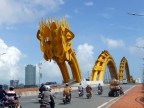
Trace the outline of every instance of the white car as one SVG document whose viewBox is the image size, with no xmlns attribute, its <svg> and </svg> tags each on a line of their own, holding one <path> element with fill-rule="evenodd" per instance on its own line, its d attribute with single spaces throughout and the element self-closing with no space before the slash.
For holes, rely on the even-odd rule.
<svg viewBox="0 0 144 108">
<path fill-rule="evenodd" d="M 127 84 L 128 83 L 127 79 L 123 79 L 123 84 Z"/>
</svg>

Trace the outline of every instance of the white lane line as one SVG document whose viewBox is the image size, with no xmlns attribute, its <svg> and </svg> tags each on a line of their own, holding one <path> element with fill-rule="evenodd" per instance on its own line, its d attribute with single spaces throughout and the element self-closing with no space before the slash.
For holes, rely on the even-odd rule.
<svg viewBox="0 0 144 108">
<path fill-rule="evenodd" d="M 105 103 L 97 107 L 98 108 L 100 108 L 106 105 L 108 102 L 105 102 Z"/>
<path fill-rule="evenodd" d="M 97 107 L 97 108 L 101 108 L 107 104 L 113 101 L 113 100 L 117 100 L 116 99 L 121 97 L 116 97 L 108 101 Z M 133 86 L 124 92 L 126 93 L 130 90 L 135 87 L 135 85 Z"/>
<path fill-rule="evenodd" d="M 35 99 L 31 99 L 32 101 L 35 100 L 39 100 L 37 99 L 33 98 Z"/>
<path fill-rule="evenodd" d="M 136 86 L 135 84 L 134 86 L 133 86 L 124 92 L 126 93 L 130 90 Z"/>
</svg>

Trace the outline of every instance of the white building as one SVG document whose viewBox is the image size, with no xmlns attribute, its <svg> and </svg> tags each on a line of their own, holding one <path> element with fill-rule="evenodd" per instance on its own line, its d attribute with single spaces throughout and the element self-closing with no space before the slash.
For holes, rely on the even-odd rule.
<svg viewBox="0 0 144 108">
<path fill-rule="evenodd" d="M 142 83 L 141 80 L 141 78 L 138 78 L 134 81 L 137 83 Z"/>
<path fill-rule="evenodd" d="M 36 85 L 36 66 L 31 65 L 27 65 L 25 68 L 25 85 L 29 85 L 28 86 L 32 85 Z"/>
</svg>

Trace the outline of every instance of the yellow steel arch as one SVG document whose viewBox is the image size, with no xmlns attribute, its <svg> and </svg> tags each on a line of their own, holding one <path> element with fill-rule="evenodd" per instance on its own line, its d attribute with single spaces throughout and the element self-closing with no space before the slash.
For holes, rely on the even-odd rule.
<svg viewBox="0 0 144 108">
<path fill-rule="evenodd" d="M 118 80 L 119 79 L 118 76 L 117 69 L 114 61 L 112 57 L 108 51 L 105 50 L 103 51 L 102 52 L 99 56 L 95 63 L 94 68 L 93 66 L 92 73 L 90 79 L 92 81 L 97 81 L 95 80 L 103 81 L 105 71 L 106 67 L 107 66 L 108 66 L 112 80 L 114 78 Z"/>
<path fill-rule="evenodd" d="M 124 78 L 124 72 L 126 72 L 126 77 L 128 81 L 129 82 L 133 83 L 134 82 L 133 78 L 130 74 L 128 62 L 126 58 L 124 56 L 121 60 L 119 70 L 119 79 L 121 82 Z"/>
<path fill-rule="evenodd" d="M 64 81 L 64 82 L 68 82 L 70 81 L 70 77 L 67 66 L 66 67 L 66 63 L 67 61 L 72 71 L 73 77 L 73 78 L 76 82 L 80 82 L 82 78 L 81 73 L 78 62 L 76 58 L 75 52 L 74 51 L 72 47 L 72 39 L 74 38 L 74 34 L 70 31 L 70 28 L 68 23 L 64 17 L 62 20 L 63 21 L 59 21 L 55 18 L 53 22 L 52 19 L 49 18 L 48 21 L 44 20 L 41 20 L 40 25 L 40 27 L 37 33 L 37 38 L 39 39 L 40 43 L 40 47 L 43 53 L 44 53 L 44 57 L 46 61 L 53 59 L 58 65 L 61 71 Z"/>
<path fill-rule="evenodd" d="M 53 22 L 51 18 L 49 18 L 48 21 L 44 20 L 41 20 L 39 25 L 39 29 L 37 33 L 37 37 L 40 42 L 40 46 L 41 50 L 44 54 L 44 59 L 48 61 L 49 60 L 50 62 L 52 58 L 58 65 L 61 71 L 64 81 L 64 82 L 68 82 L 70 81 L 70 77 L 66 63 L 67 61 L 72 71 L 73 76 L 73 80 L 77 81 L 75 82 L 80 82 L 82 79 L 82 77 L 78 62 L 76 58 L 76 55 L 72 47 L 72 39 L 74 38 L 74 34 L 71 32 L 68 21 L 64 18 L 63 17 L 61 21 L 59 21 L 55 18 Z M 120 77 L 120 81 L 123 77 L 123 73 L 125 67 L 127 71 L 128 80 L 132 82 L 134 82 L 132 76 L 130 76 L 128 66 L 127 60 L 124 57 L 122 60 L 120 66 L 120 74 L 118 75 L 115 63 L 112 57 L 109 53 L 108 51 L 104 50 L 99 56 L 93 67 L 91 75 L 90 80 L 93 81 L 97 80 L 102 81 L 104 77 L 104 73 L 107 65 L 108 67 L 110 72 L 111 78 L 119 79 Z"/>
</svg>

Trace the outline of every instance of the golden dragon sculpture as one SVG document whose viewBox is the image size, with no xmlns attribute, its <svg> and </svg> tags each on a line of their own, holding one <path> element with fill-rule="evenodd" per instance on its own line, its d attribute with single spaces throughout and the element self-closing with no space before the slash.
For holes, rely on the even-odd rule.
<svg viewBox="0 0 144 108">
<path fill-rule="evenodd" d="M 47 62 L 48 61 L 54 60 L 58 65 L 61 71 L 64 81 L 64 82 L 68 82 L 70 81 L 70 77 L 66 62 L 67 62 L 71 69 L 74 81 L 79 82 L 82 80 L 82 77 L 78 62 L 76 56 L 74 49 L 72 47 L 72 39 L 75 37 L 70 28 L 68 21 L 63 17 L 61 21 L 59 21 L 56 17 L 53 21 L 50 17 L 47 21 L 42 19 L 40 22 L 39 27 L 39 29 L 37 33 L 37 37 L 40 42 L 40 46 L 41 50 L 44 54 L 44 58 Z M 130 82 L 133 82 L 133 78 L 130 75 L 128 67 L 128 64 L 126 59 L 122 59 L 121 61 L 120 68 L 120 74 L 118 74 L 115 63 L 112 57 L 108 51 L 104 50 L 99 56 L 94 65 L 91 75 L 90 79 L 91 81 L 95 81 L 97 80 L 102 81 L 104 77 L 106 66 L 108 66 L 110 72 L 111 78 L 120 79 L 121 81 L 124 75 L 123 73 L 125 68 L 128 70 L 126 73 L 128 73 L 127 77 Z"/>
<path fill-rule="evenodd" d="M 53 22 L 52 19 L 49 18 L 48 21 L 44 20 L 45 21 L 41 20 L 40 25 L 40 27 L 37 33 L 37 38 L 39 39 L 40 43 L 40 47 L 43 53 L 44 53 L 44 57 L 46 61 L 53 59 L 58 65 L 61 71 L 64 81 L 64 82 L 68 82 L 70 81 L 70 77 L 66 64 L 67 61 L 72 71 L 73 77 L 73 78 L 76 82 L 80 82 L 82 78 L 81 72 L 79 67 L 78 62 L 76 58 L 76 55 L 73 48 L 72 47 L 72 40 L 74 37 L 74 35 L 70 30 L 69 24 L 65 18 L 62 19 L 62 21 L 59 21 L 55 18 Z"/>
</svg>

